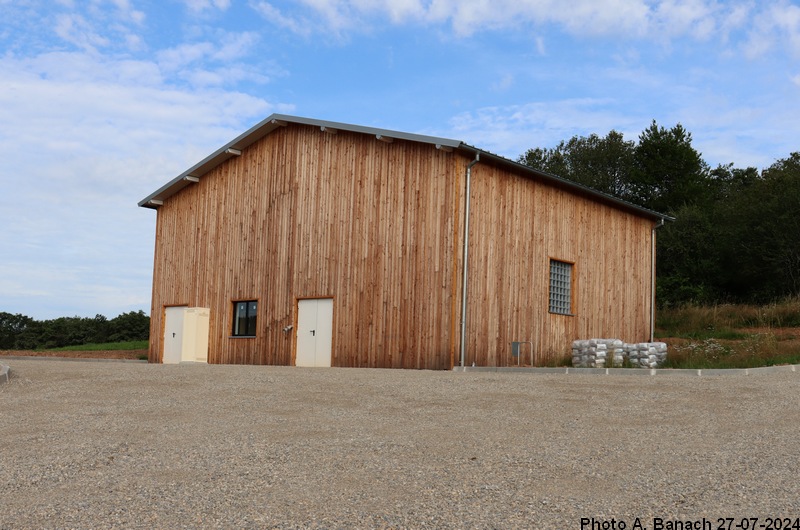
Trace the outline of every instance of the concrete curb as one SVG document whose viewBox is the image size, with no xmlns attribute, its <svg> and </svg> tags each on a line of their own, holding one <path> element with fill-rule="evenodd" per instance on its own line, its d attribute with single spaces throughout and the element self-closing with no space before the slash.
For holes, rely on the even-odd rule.
<svg viewBox="0 0 800 530">
<path fill-rule="evenodd" d="M 627 368 L 595 368 L 549 367 L 538 368 L 522 367 L 453 367 L 454 372 L 537 374 L 558 374 L 639 376 L 687 376 L 694 377 L 754 375 L 783 372 L 800 372 L 800 365 L 779 365 L 775 366 L 741 369 L 649 369 Z M 133 363 L 147 364 L 148 360 L 74 358 L 33 356 L 5 356 L 1 359 L 35 361 L 39 360 L 58 361 Z M 0 363 L 0 384 L 7 383 L 9 379 L 10 367 Z M 207 364 L 205 363 L 183 362 L 180 364 Z"/>
<path fill-rule="evenodd" d="M 528 374 L 562 374 L 640 376 L 685 376 L 696 377 L 752 375 L 783 372 L 800 372 L 800 366 L 794 365 L 780 365 L 775 366 L 741 369 L 650 369 L 628 368 L 579 368 L 569 367 L 547 368 L 501 367 L 454 367 L 453 372 L 488 372 Z"/>
</svg>

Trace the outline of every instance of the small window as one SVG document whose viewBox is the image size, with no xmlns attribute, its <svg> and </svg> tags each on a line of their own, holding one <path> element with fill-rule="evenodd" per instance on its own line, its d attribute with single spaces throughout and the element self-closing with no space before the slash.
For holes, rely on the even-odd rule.
<svg viewBox="0 0 800 530">
<path fill-rule="evenodd" d="M 552 313 L 571 315 L 572 313 L 571 301 L 572 289 L 572 274 L 573 264 L 561 261 L 550 259 L 550 280 L 549 311 Z"/>
<path fill-rule="evenodd" d="M 256 336 L 257 305 L 257 301 L 238 301 L 234 303 L 233 336 L 237 337 Z"/>
</svg>

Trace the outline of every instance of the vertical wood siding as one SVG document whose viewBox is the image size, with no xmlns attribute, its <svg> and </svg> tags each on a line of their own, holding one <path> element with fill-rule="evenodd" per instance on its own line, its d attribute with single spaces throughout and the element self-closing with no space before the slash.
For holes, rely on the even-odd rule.
<svg viewBox="0 0 800 530">
<path fill-rule="evenodd" d="M 617 337 L 630 341 L 643 341 L 649 336 L 650 282 L 650 240 L 653 221 L 604 205 L 586 197 L 484 164 L 473 167 L 468 310 L 467 364 L 474 362 L 479 366 L 507 366 L 512 364 L 510 342 L 532 340 L 537 364 L 557 359 L 568 352 L 572 341 L 578 338 Z M 549 313 L 549 259 L 573 262 L 573 316 Z"/>
<path fill-rule="evenodd" d="M 165 200 L 157 219 L 150 352 L 151 362 L 161 361 L 164 306 L 182 305 L 210 307 L 209 363 L 294 365 L 295 334 L 281 329 L 296 322 L 297 299 L 330 297 L 334 299 L 333 366 L 449 369 L 458 355 L 464 172 L 469 159 L 458 153 L 438 151 L 431 145 L 399 140 L 386 144 L 369 135 L 345 132 L 330 135 L 315 127 L 291 124 L 263 138 L 201 178 L 200 182 Z M 484 163 L 473 167 L 468 318 L 467 362 L 490 366 L 511 364 L 509 342 L 532 339 L 539 363 L 565 352 L 573 338 L 595 336 L 615 336 L 642 341 L 649 333 L 651 221 Z M 548 314 L 549 258 L 575 262 L 575 317 Z M 233 300 L 259 300 L 256 338 L 231 338 Z"/>
<path fill-rule="evenodd" d="M 150 360 L 161 359 L 164 305 L 186 304 L 211 308 L 209 363 L 293 364 L 294 335 L 281 330 L 295 321 L 298 298 L 334 297 L 333 366 L 397 367 L 439 369 L 450 368 L 451 284 L 454 264 L 450 256 L 458 233 L 454 226 L 452 206 L 460 195 L 456 187 L 459 158 L 426 144 L 398 141 L 387 145 L 371 136 L 344 132 L 332 135 L 313 127 L 291 125 L 274 132 L 200 179 L 199 183 L 166 200 L 158 212 Z M 230 339 L 234 300 L 259 300 L 257 337 Z"/>
</svg>

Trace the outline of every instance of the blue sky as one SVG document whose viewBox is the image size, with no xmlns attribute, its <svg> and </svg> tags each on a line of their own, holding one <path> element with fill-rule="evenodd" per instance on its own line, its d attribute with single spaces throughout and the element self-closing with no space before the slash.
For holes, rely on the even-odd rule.
<svg viewBox="0 0 800 530">
<path fill-rule="evenodd" d="M 617 130 L 633 141 L 653 119 L 665 126 L 683 123 L 708 164 L 731 163 L 762 168 L 800 148 L 800 4 L 788 1 L 636 0 L 121 0 L 0 0 L 0 310 L 37 317 L 115 315 L 150 307 L 155 211 L 137 207 L 137 201 L 273 112 L 449 137 L 513 158 L 531 147 L 551 147 L 573 136 Z"/>
</svg>

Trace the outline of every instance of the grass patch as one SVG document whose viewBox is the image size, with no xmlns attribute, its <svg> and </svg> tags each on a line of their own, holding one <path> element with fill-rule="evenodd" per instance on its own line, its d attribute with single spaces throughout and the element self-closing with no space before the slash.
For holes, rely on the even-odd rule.
<svg viewBox="0 0 800 530">
<path fill-rule="evenodd" d="M 711 306 L 690 306 L 658 310 L 657 317 L 656 335 L 668 343 L 669 351 L 664 367 L 700 369 L 748 368 L 786 364 L 800 364 L 800 332 L 793 328 L 800 328 L 800 296 L 779 302 L 762 306 L 738 304 L 727 304 Z"/>
<path fill-rule="evenodd" d="M 695 338 L 726 338 L 722 336 L 714 336 L 714 333 L 724 333 L 743 328 L 771 328 L 800 327 L 800 296 L 762 306 L 739 304 L 725 304 L 710 306 L 700 306 L 692 305 L 676 308 L 665 308 L 657 311 L 657 334 L 664 336 L 686 336 L 691 334 Z"/>
<path fill-rule="evenodd" d="M 743 340 L 748 338 L 752 335 L 746 332 L 734 330 L 729 328 L 724 328 L 722 329 L 713 329 L 695 330 L 682 332 L 668 333 L 663 332 L 658 334 L 665 336 L 668 335 L 672 337 L 697 340 L 719 339 L 730 340 Z"/>
<path fill-rule="evenodd" d="M 129 341 L 125 342 L 118 342 L 106 343 L 88 344 L 48 349 L 46 351 L 101 351 L 124 350 L 134 350 L 147 349 L 149 345 L 148 341 Z"/>
<path fill-rule="evenodd" d="M 561 367 L 572 367 L 572 358 L 571 353 L 567 353 L 569 354 L 553 355 L 547 356 L 543 362 L 535 364 L 534 366 L 541 367 L 548 367 L 552 368 Z"/>
<path fill-rule="evenodd" d="M 772 333 L 749 334 L 744 340 L 728 340 L 709 338 L 704 340 L 684 339 L 672 339 L 669 345 L 669 353 L 663 368 L 715 369 L 738 368 L 751 368 L 787 364 L 800 364 L 800 341 L 792 340 L 780 340 Z"/>
</svg>

